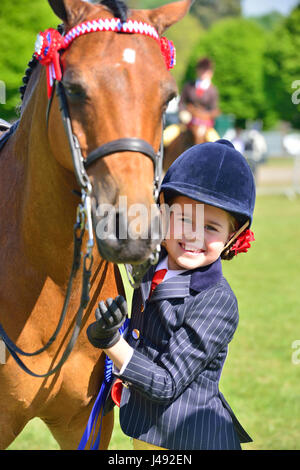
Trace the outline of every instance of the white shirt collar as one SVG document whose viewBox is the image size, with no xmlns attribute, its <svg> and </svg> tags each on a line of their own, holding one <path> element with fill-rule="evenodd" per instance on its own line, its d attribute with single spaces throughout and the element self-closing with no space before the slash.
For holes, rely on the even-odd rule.
<svg viewBox="0 0 300 470">
<path fill-rule="evenodd" d="M 161 260 L 158 264 L 155 271 L 162 269 L 167 269 L 167 272 L 164 278 L 164 281 L 170 278 L 180 274 L 186 271 L 185 269 L 181 270 L 174 270 L 168 269 L 168 256 L 167 256 Z"/>
</svg>

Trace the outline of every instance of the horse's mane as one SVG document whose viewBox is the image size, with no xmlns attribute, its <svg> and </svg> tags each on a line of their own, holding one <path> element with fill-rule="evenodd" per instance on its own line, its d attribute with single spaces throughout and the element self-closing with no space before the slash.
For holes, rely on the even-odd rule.
<svg viewBox="0 0 300 470">
<path fill-rule="evenodd" d="M 116 18 L 120 18 L 122 22 L 126 22 L 127 18 L 128 11 L 128 7 L 123 0 L 104 0 L 97 2 L 109 8 Z M 19 89 L 21 97 L 21 101 L 23 101 L 24 95 L 29 81 L 33 71 L 38 62 L 34 54 L 31 59 L 28 63 L 28 67 L 25 72 L 25 74 L 22 79 L 24 84 Z M 63 25 L 58 25 L 57 29 L 62 35 L 64 31 L 63 29 Z"/>
</svg>

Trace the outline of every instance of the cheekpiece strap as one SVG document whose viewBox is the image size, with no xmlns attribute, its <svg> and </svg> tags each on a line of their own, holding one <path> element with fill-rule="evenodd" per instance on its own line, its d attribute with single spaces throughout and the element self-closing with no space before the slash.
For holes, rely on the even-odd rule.
<svg viewBox="0 0 300 470">
<path fill-rule="evenodd" d="M 48 99 L 51 96 L 54 80 L 60 81 L 62 77 L 62 72 L 59 57 L 59 51 L 66 49 L 72 42 L 76 38 L 85 34 L 101 31 L 107 31 L 131 34 L 140 34 L 151 37 L 157 41 L 161 48 L 161 52 L 165 60 L 166 66 L 168 70 L 172 69 L 175 65 L 176 61 L 176 52 L 173 42 L 164 37 L 160 38 L 156 29 L 151 25 L 138 21 L 129 20 L 123 24 L 119 18 L 114 18 L 110 19 L 100 19 L 87 21 L 80 24 L 71 29 L 64 37 L 57 30 L 50 28 L 38 34 L 35 46 L 35 57 L 39 60 L 41 64 L 47 67 L 47 85 Z"/>
</svg>

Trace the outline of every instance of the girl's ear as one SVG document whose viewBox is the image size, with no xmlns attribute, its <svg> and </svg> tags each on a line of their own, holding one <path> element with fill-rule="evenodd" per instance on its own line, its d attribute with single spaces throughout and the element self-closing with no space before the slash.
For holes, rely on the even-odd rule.
<svg viewBox="0 0 300 470">
<path fill-rule="evenodd" d="M 224 252 L 230 245 L 235 239 L 237 232 L 238 231 L 234 231 L 230 233 L 224 245 L 224 247 L 222 251 Z"/>
<path fill-rule="evenodd" d="M 228 236 L 226 243 L 227 245 L 234 237 L 234 235 L 238 232 L 236 231 L 232 231 Z"/>
<path fill-rule="evenodd" d="M 249 220 L 237 230 L 233 231 L 229 236 L 226 244 L 224 247 L 223 252 L 241 233 L 248 227 L 249 223 Z"/>
</svg>

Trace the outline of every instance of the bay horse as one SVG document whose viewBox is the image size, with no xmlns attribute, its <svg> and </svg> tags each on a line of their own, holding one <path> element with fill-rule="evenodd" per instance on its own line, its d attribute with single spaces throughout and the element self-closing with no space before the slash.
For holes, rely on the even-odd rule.
<svg viewBox="0 0 300 470">
<path fill-rule="evenodd" d="M 32 68 L 22 103 L 20 119 L 0 152 L 1 248 L 0 259 L 0 322 L 11 341 L 24 351 L 43 350 L 40 354 L 24 358 L 24 364 L 41 377 L 26 374 L 18 365 L 11 354 L 7 354 L 6 363 L 0 365 L 0 449 L 6 449 L 32 418 L 39 417 L 48 427 L 61 449 L 77 449 L 96 396 L 103 379 L 104 354 L 91 346 L 86 337 L 86 328 L 94 319 L 94 312 L 98 301 L 124 292 L 116 263 L 140 263 L 149 257 L 157 242 L 150 237 L 102 238 L 96 230 L 104 215 L 96 211 L 105 203 L 117 208 L 120 197 L 126 197 L 128 205 L 143 204 L 149 212 L 153 203 L 153 159 L 149 146 L 158 151 L 161 139 L 162 112 L 177 91 L 175 82 L 167 68 L 157 40 L 144 34 L 126 34 L 105 30 L 81 35 L 60 53 L 63 80 L 57 84 L 63 84 L 74 140 L 73 147 L 81 152 L 84 161 L 89 156 L 94 157 L 86 172 L 90 185 L 90 199 L 97 245 L 89 249 L 93 262 L 89 283 L 89 299 L 74 349 L 62 367 L 49 376 L 44 373 L 55 367 L 69 340 L 80 300 L 82 265 L 75 277 L 69 305 L 62 328 L 56 339 L 45 351 L 44 347 L 55 329 L 65 299 L 73 256 L 73 230 L 80 189 L 61 112 L 62 104 L 55 92 L 48 100 L 46 68 L 39 63 Z M 189 9 L 190 0 L 182 0 L 151 10 L 127 10 L 120 0 L 106 0 L 100 5 L 78 0 L 49 0 L 51 8 L 62 21 L 65 35 L 79 24 L 101 18 L 110 24 L 113 17 L 119 18 L 122 25 L 131 20 L 155 29 L 160 37 L 164 30 L 182 18 Z M 103 419 L 100 449 L 107 449 L 110 440 L 114 419 L 111 413 Z M 117 144 L 103 154 L 103 148 L 112 142 Z M 83 246 L 88 243 L 90 235 L 84 233 Z M 142 147 L 132 148 L 143 141 Z M 153 219 L 159 215 L 154 210 Z"/>
<path fill-rule="evenodd" d="M 179 155 L 192 146 L 197 144 L 201 144 L 207 142 L 214 142 L 220 138 L 214 128 L 206 128 L 202 125 L 198 125 L 192 118 L 196 121 L 197 116 L 193 115 L 189 111 L 188 114 L 187 120 L 191 122 L 182 122 L 184 119 L 178 124 L 172 125 L 173 129 L 174 137 L 164 148 L 163 169 L 165 173 L 169 167 Z M 165 132 L 167 133 L 167 128 Z M 200 117 L 201 113 L 199 113 Z"/>
</svg>

